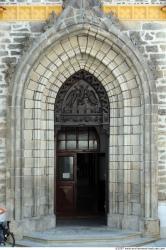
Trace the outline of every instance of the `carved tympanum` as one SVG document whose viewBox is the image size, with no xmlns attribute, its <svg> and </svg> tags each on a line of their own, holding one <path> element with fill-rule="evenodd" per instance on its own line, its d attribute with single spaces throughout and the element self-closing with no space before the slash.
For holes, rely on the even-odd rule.
<svg viewBox="0 0 166 250">
<path fill-rule="evenodd" d="M 77 125 L 81 124 L 96 125 L 109 124 L 109 104 L 107 95 L 104 88 L 98 80 L 94 76 L 89 73 L 85 71 L 81 70 L 69 78 L 63 85 L 60 89 L 56 100 L 55 107 L 55 124 L 64 125 L 62 124 L 68 125 L 77 124 Z"/>
<path fill-rule="evenodd" d="M 86 115 L 84 114 L 94 113 L 98 113 L 99 111 L 100 106 L 100 102 L 96 93 L 92 87 L 89 84 L 82 80 L 81 80 L 72 87 L 70 89 L 67 94 L 65 98 L 63 109 L 64 114 L 65 113 L 78 114 Z"/>
</svg>

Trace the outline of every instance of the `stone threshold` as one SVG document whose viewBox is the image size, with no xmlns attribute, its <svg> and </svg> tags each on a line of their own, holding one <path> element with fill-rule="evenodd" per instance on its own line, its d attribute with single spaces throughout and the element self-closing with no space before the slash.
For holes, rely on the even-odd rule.
<svg viewBox="0 0 166 250">
<path fill-rule="evenodd" d="M 127 230 L 119 230 L 110 228 L 106 226 L 94 227 L 81 227 L 77 226 L 73 227 L 67 226 L 68 227 L 62 226 L 54 229 L 42 232 L 35 232 L 30 234 L 24 235 L 23 239 L 19 241 L 16 241 L 16 246 L 39 247 L 73 247 L 71 246 L 80 247 L 84 246 L 87 247 L 91 247 L 96 246 L 101 247 L 105 246 L 112 247 L 118 246 L 119 247 L 130 247 L 141 246 L 155 241 L 158 239 L 151 237 L 142 237 L 142 234 L 139 232 L 135 232 Z"/>
</svg>

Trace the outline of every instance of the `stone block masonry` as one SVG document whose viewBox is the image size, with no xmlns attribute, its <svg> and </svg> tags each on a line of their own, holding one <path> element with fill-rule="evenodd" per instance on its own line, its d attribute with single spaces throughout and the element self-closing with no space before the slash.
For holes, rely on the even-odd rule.
<svg viewBox="0 0 166 250">
<path fill-rule="evenodd" d="M 158 140 L 159 178 L 159 200 L 166 200 L 166 130 L 165 126 L 166 122 L 166 29 L 165 22 L 123 22 L 123 32 L 127 34 L 142 53 L 148 60 L 156 79 L 156 84 L 158 92 L 159 111 L 158 124 Z M 0 95 L 0 164 L 0 187 L 2 191 L 0 194 L 0 202 L 1 204 L 5 203 L 5 191 L 4 193 L 6 182 L 6 173 L 5 169 L 6 163 L 6 136 L 7 138 L 6 129 L 7 125 L 6 121 L 8 84 L 5 80 L 5 74 L 4 72 L 7 68 L 6 63 L 10 58 L 14 64 L 21 60 L 22 52 L 26 38 L 30 36 L 35 39 L 35 38 L 39 37 L 42 32 L 43 22 L 9 22 L 0 24 Z"/>
<path fill-rule="evenodd" d="M 26 40 L 29 35 L 33 38 L 37 37 L 41 34 L 41 30 L 43 26 L 43 23 L 32 23 L 14 22 L 12 23 L 0 23 L 0 191 L 0 204 L 5 205 L 6 199 L 6 176 L 9 174 L 6 171 L 6 165 L 8 159 L 6 153 L 6 143 L 7 131 L 6 133 L 7 125 L 7 107 L 8 97 L 7 99 L 8 93 L 8 84 L 5 78 L 5 72 L 7 68 L 7 62 L 10 60 L 15 66 L 18 62 L 21 57 L 24 46 Z"/>
<path fill-rule="evenodd" d="M 166 200 L 166 26 L 165 22 L 149 22 L 144 23 L 130 22 L 124 22 L 124 26 L 128 35 L 148 61 L 156 82 L 158 101 L 159 105 L 158 106 L 158 163 L 159 168 L 158 172 L 159 184 L 159 200 Z"/>
<path fill-rule="evenodd" d="M 151 23 L 147 22 L 123 22 L 123 32 L 129 36 L 134 44 L 148 60 L 156 79 L 156 84 L 158 92 L 159 114 L 158 122 L 159 120 L 158 133 L 158 148 L 159 152 L 158 156 L 159 160 L 159 200 L 166 200 L 166 130 L 165 126 L 166 122 L 166 50 L 166 29 L 165 22 L 155 22 Z M 8 84 L 6 80 L 4 71 L 7 71 L 7 64 L 8 60 L 16 65 L 21 58 L 25 45 L 26 40 L 29 36 L 34 39 L 38 39 L 42 32 L 43 27 L 43 23 L 39 22 L 7 22 L 5 23 L 0 23 L 0 99 L 0 173 L 0 204 L 5 204 L 6 198 L 6 182 L 8 174 L 6 171 L 6 161 L 7 157 L 6 152 L 6 138 L 7 136 L 6 129 L 8 125 L 6 122 L 8 95 Z M 32 90 L 36 89 L 35 81 L 30 83 L 29 90 L 26 94 L 26 99 L 32 99 Z M 27 147 L 32 148 L 32 138 L 39 136 L 34 133 L 32 134 L 25 134 L 29 139 Z M 134 119 L 131 129 L 139 132 L 139 119 Z M 130 93 L 126 93 L 126 110 L 125 108 L 126 115 L 130 114 L 131 112 L 136 113 L 136 110 L 132 109 L 132 110 L 127 109 L 127 95 Z M 126 144 L 125 151 L 130 150 L 130 142 L 126 135 Z M 33 115 L 27 109 L 27 114 L 24 115 L 31 121 Z M 133 140 L 135 148 L 131 149 L 137 151 L 136 148 L 138 141 L 136 136 Z M 43 64 L 35 70 L 38 72 L 44 70 Z M 38 153 L 31 150 L 26 150 L 26 154 Z M 84 50 L 83 40 L 80 40 L 81 50 Z M 26 124 L 27 129 L 32 127 L 32 122 Z M 133 207 L 133 213 L 137 214 L 137 207 Z M 121 71 L 126 70 L 126 65 L 122 65 Z M 26 213 L 31 215 L 32 213 L 30 208 Z M 130 82 L 130 77 L 128 84 L 134 85 L 134 81 Z M 28 165 L 32 164 L 29 157 L 24 157 L 30 161 Z M 27 176 L 30 170 L 26 168 L 26 174 Z M 28 106 L 35 105 L 32 103 L 28 103 Z M 136 95 L 133 89 L 132 96 Z M 126 122 L 126 128 L 131 128 L 127 126 L 127 119 Z M 156 1 L 156 3 L 161 3 L 161 1 Z M 93 46 L 98 46 L 95 42 Z M 38 76 L 34 74 L 34 79 Z M 121 138 L 118 138 L 121 144 Z M 43 62 L 47 65 L 47 61 Z M 134 178 L 138 178 L 136 174 Z M 124 84 L 124 91 L 126 87 Z M 43 143 L 44 141 L 44 134 L 43 136 Z M 136 101 L 137 96 L 135 96 Z"/>
</svg>

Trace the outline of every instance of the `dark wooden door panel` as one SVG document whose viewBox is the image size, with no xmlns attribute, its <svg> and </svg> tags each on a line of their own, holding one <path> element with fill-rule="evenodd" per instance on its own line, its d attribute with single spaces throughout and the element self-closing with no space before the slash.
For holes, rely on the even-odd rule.
<svg viewBox="0 0 166 250">
<path fill-rule="evenodd" d="M 89 215 L 95 215 L 99 213 L 105 213 L 105 196 L 106 198 L 105 190 L 105 170 L 103 167 L 104 163 L 101 159 L 102 154 L 96 153 L 90 153 L 80 152 L 82 153 L 74 152 L 64 152 L 58 154 L 57 159 L 56 184 L 56 195 L 55 193 L 56 201 L 56 206 L 55 208 L 56 214 L 62 217 L 64 216 Z"/>
<path fill-rule="evenodd" d="M 68 181 L 66 182 L 57 182 L 57 212 L 60 213 L 66 213 L 71 212 L 72 214 L 75 210 L 75 186 L 74 182 L 70 182 Z"/>
<path fill-rule="evenodd" d="M 75 155 L 71 154 L 59 154 L 57 158 L 57 166 L 56 185 L 56 210 L 57 214 L 66 216 L 64 215 L 73 214 L 75 211 L 75 199 L 76 195 L 75 194 L 76 190 L 75 185 L 76 185 L 75 174 Z"/>
</svg>

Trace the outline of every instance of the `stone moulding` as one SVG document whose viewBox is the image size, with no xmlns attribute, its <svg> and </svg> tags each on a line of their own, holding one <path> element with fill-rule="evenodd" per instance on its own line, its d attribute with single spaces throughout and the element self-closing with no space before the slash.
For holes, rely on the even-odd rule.
<svg viewBox="0 0 166 250">
<path fill-rule="evenodd" d="M 132 5 L 134 6 L 128 5 L 111 5 L 103 5 L 103 9 L 104 13 L 108 13 L 111 11 L 112 11 L 117 15 L 120 20 L 133 20 L 137 21 L 146 20 L 166 20 L 166 13 L 163 12 L 160 5 Z"/>
<path fill-rule="evenodd" d="M 117 208 L 112 205 L 112 200 L 109 200 L 110 206 L 107 222 L 109 226 L 120 228 L 128 228 L 132 225 L 147 235 L 159 236 L 159 224 L 157 212 L 157 204 L 158 200 L 157 193 L 157 134 L 156 130 L 157 122 L 157 102 L 155 82 L 147 64 L 145 60 L 129 39 L 106 17 L 84 18 L 80 21 L 74 17 L 66 18 L 65 14 L 70 14 L 70 10 L 62 15 L 63 20 L 59 21 L 49 29 L 37 40 L 23 57 L 17 68 L 14 80 L 14 84 L 10 86 L 9 93 L 9 98 L 11 102 L 8 107 L 8 124 L 10 124 L 8 132 L 8 153 L 10 157 L 8 164 L 8 169 L 14 168 L 14 175 L 9 176 L 9 183 L 12 188 L 7 193 L 7 205 L 13 212 L 13 218 L 17 224 L 24 220 L 25 226 L 29 224 L 29 218 L 35 221 L 42 219 L 41 224 L 45 229 L 44 224 L 48 220 L 43 218 L 38 209 L 42 205 L 42 201 L 39 195 L 40 185 L 36 175 L 33 180 L 33 190 L 34 196 L 32 202 L 32 214 L 25 218 L 27 215 L 24 203 L 23 198 L 27 191 L 23 189 L 24 185 L 23 170 L 26 166 L 24 159 L 25 138 L 24 135 L 25 128 L 28 124 L 24 119 L 26 106 L 25 97 L 26 92 L 30 85 L 28 78 L 32 78 L 36 80 L 30 83 L 34 91 L 32 95 L 34 99 L 27 100 L 29 105 L 33 106 L 34 102 L 36 107 L 43 112 L 41 117 L 51 117 L 52 113 L 49 105 L 54 105 L 56 99 L 56 95 L 64 81 L 80 69 L 87 68 L 92 74 L 98 74 L 98 70 L 94 70 L 94 65 L 100 65 L 100 72 L 97 76 L 102 83 L 106 90 L 110 100 L 110 107 L 116 104 L 116 98 L 122 99 L 121 107 L 124 103 L 128 103 L 128 97 L 123 89 L 125 89 L 129 92 L 133 90 L 131 85 L 123 84 L 123 73 L 121 73 L 121 78 L 119 78 L 119 72 L 123 72 L 124 68 L 120 71 L 116 69 L 117 65 L 112 64 L 114 56 L 118 54 L 116 60 L 120 66 L 132 68 L 133 85 L 137 81 L 137 92 L 134 91 L 133 98 L 137 99 L 138 107 L 141 112 L 141 119 L 142 125 L 140 150 L 143 152 L 140 164 L 141 176 L 139 184 L 141 189 L 139 204 L 141 207 L 139 216 L 127 216 L 128 203 L 128 199 L 124 199 L 124 207 L 123 214 L 115 212 Z M 47 200 L 45 216 L 53 215 L 53 195 L 52 186 L 47 186 Z M 49 119 L 44 121 L 46 124 L 42 130 L 46 135 L 50 130 L 54 131 L 54 119 L 52 123 Z M 37 125 L 36 132 L 40 136 L 40 121 L 38 112 L 29 126 Z M 110 110 L 110 120 L 115 127 L 117 122 L 116 118 L 117 112 L 115 107 L 112 114 Z M 53 61 L 44 68 L 42 64 L 45 55 Z M 40 163 L 35 158 L 31 168 L 40 170 Z M 103 46 L 110 51 L 111 55 L 102 54 L 100 49 Z M 124 186 L 123 192 L 128 192 L 128 187 L 126 184 L 127 174 L 122 182 Z M 54 156 L 54 151 L 50 154 L 46 149 L 45 154 L 46 159 Z M 35 144 L 36 150 L 42 156 L 42 152 L 39 144 Z M 86 47 L 82 39 L 87 40 L 94 44 Z M 116 190 L 110 186 L 110 192 L 115 197 Z M 54 172 L 54 161 L 48 170 Z M 36 88 L 40 87 L 39 95 L 36 98 Z M 110 166 L 110 178 L 113 178 L 113 170 Z M 55 77 L 55 81 L 51 84 L 51 80 L 50 75 Z M 115 158 L 115 155 L 110 153 L 110 160 Z M 50 175 L 51 181 L 47 181 L 47 185 L 53 180 L 54 176 Z M 129 64 L 120 65 L 124 60 Z M 65 44 L 72 39 L 70 46 Z M 118 88 L 113 88 L 111 84 L 115 84 Z M 42 110 L 42 105 L 47 108 Z M 49 62 L 45 58 L 45 64 Z M 47 96 L 44 95 L 44 89 L 47 94 Z M 109 80 L 112 75 L 113 81 Z M 50 136 L 47 141 L 49 145 Z M 50 80 L 49 84 L 45 79 Z M 71 50 L 67 50 L 71 45 Z M 117 137 L 113 133 L 112 137 Z M 108 74 L 109 79 L 105 78 Z M 115 178 L 118 178 L 117 172 Z M 55 89 L 54 93 L 51 89 Z M 48 69 L 51 68 L 52 72 Z"/>
<path fill-rule="evenodd" d="M 43 21 L 47 19 L 52 11 L 55 11 L 56 15 L 60 15 L 63 9 L 63 5 L 57 4 L 59 5 L 4 5 L 5 10 L 0 12 L 0 21 Z M 166 11 L 164 11 L 164 7 L 162 10 L 161 6 L 157 5 L 110 5 L 102 4 L 102 9 L 105 14 L 109 14 L 111 11 L 115 13 L 117 17 L 121 20 L 149 21 L 156 20 L 160 21 L 165 21 L 166 19 Z"/>
<path fill-rule="evenodd" d="M 62 6 L 61 4 L 57 4 L 55 5 L 5 5 L 3 6 L 6 10 L 2 12 L 0 12 L 0 21 L 42 21 L 46 20 L 52 11 L 56 11 L 54 12 L 58 15 L 60 15 L 62 11 Z"/>
</svg>

